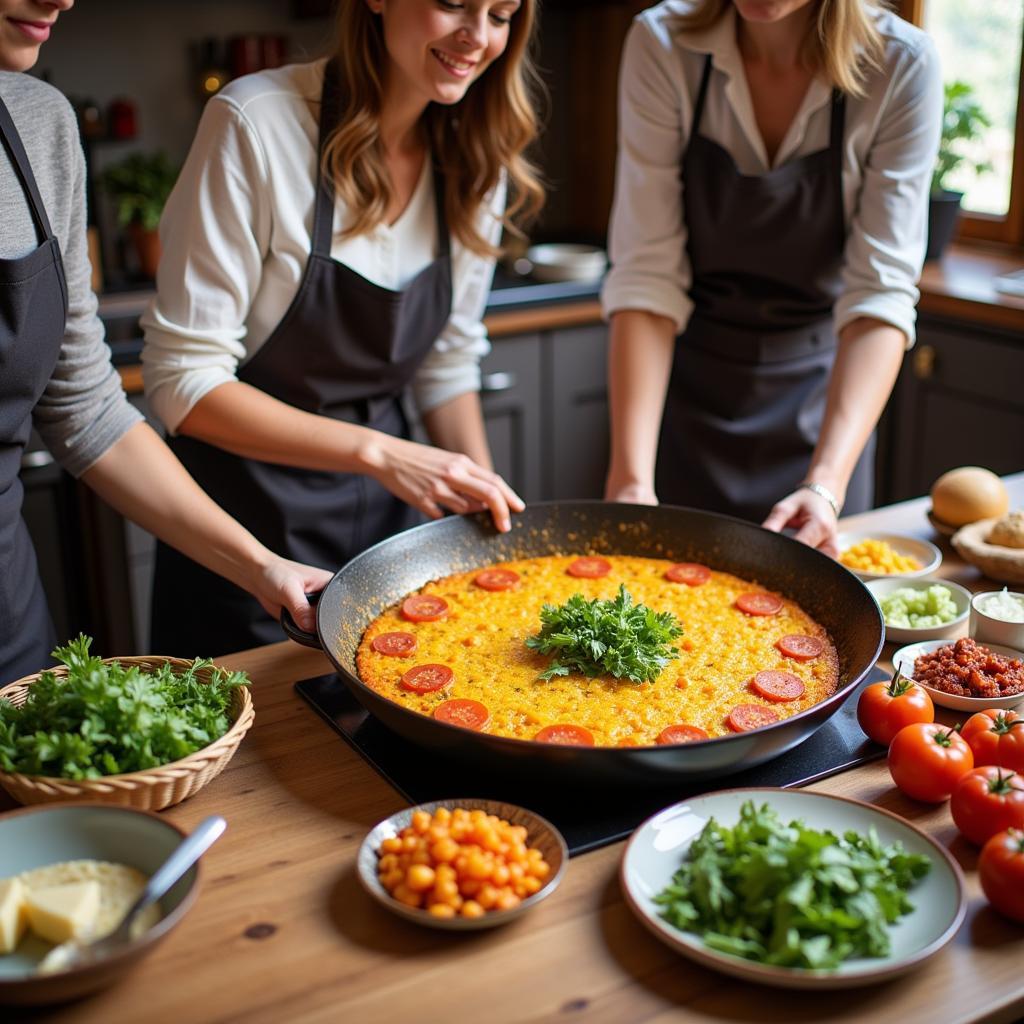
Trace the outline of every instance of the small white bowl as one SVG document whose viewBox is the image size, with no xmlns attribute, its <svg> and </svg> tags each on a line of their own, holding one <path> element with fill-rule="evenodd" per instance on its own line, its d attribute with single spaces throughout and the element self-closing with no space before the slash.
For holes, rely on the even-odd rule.
<svg viewBox="0 0 1024 1024">
<path fill-rule="evenodd" d="M 866 581 L 866 587 L 879 604 L 882 598 L 897 590 L 907 588 L 917 591 L 924 591 L 934 585 L 941 585 L 949 591 L 956 606 L 957 616 L 948 623 L 932 627 L 913 627 L 885 626 L 885 641 L 908 644 L 926 640 L 953 637 L 961 632 L 970 612 L 971 593 L 965 588 L 949 580 L 895 577 L 885 577 Z"/>
<path fill-rule="evenodd" d="M 497 926 L 513 920 L 529 910 L 552 893 L 561 881 L 569 861 L 568 848 L 560 832 L 542 816 L 517 805 L 485 799 L 464 798 L 433 801 L 399 811 L 377 824 L 364 839 L 357 856 L 357 874 L 360 882 L 368 894 L 389 910 L 415 923 L 444 930 L 479 930 Z M 442 807 L 449 808 L 481 809 L 514 825 L 521 825 L 527 829 L 527 845 L 540 849 L 551 871 L 542 888 L 510 910 L 489 910 L 477 918 L 460 917 L 444 918 L 435 917 L 426 910 L 401 903 L 385 889 L 378 876 L 378 861 L 381 842 L 386 838 L 393 837 L 410 824 L 414 813 L 421 810 L 430 814 Z"/>
<path fill-rule="evenodd" d="M 970 697 L 950 694 L 931 687 L 924 683 L 919 683 L 929 694 L 935 704 L 955 710 L 973 712 L 990 708 L 1007 709 L 1015 707 L 1024 701 L 1024 692 L 999 698 L 979 697 Z M 897 650 L 893 655 L 892 661 L 894 668 L 898 668 L 906 678 L 913 678 L 914 663 L 918 656 L 934 651 L 953 642 L 948 640 L 928 640 L 906 646 Z M 986 647 L 993 652 L 1011 658 L 1024 659 L 1024 652 L 1001 645 L 985 643 Z"/>
<path fill-rule="evenodd" d="M 602 249 L 589 245 L 562 243 L 535 245 L 527 250 L 526 257 L 532 265 L 532 276 L 539 281 L 546 282 L 579 281 L 595 281 L 601 278 L 607 266 L 607 253 Z"/>
<path fill-rule="evenodd" d="M 841 554 L 849 548 L 864 540 L 871 539 L 884 542 L 899 554 L 913 558 L 920 564 L 918 569 L 904 572 L 892 573 L 875 573 L 847 567 L 862 580 L 885 579 L 910 579 L 929 575 L 938 569 L 942 561 L 942 555 L 939 549 L 928 541 L 906 535 L 866 531 L 854 533 L 840 533 L 837 538 L 837 545 Z"/>
<path fill-rule="evenodd" d="M 983 606 L 986 599 L 1002 593 L 1002 591 L 990 591 L 974 595 L 970 608 L 970 635 L 982 643 L 988 644 L 993 643 L 1024 650 L 1024 622 L 1013 622 L 998 618 L 984 611 Z M 1024 602 L 1024 594 L 1008 591 L 1009 595 Z"/>
</svg>

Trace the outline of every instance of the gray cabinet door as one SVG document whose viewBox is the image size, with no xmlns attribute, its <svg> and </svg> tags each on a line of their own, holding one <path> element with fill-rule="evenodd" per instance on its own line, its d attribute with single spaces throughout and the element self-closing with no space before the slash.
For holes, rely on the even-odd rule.
<svg viewBox="0 0 1024 1024">
<path fill-rule="evenodd" d="M 609 423 L 607 381 L 608 330 L 604 324 L 562 330 L 546 335 L 544 375 L 542 379 L 547 413 L 544 443 L 545 471 L 544 490 L 546 499 L 565 500 L 602 497 L 609 456 Z"/>
</svg>

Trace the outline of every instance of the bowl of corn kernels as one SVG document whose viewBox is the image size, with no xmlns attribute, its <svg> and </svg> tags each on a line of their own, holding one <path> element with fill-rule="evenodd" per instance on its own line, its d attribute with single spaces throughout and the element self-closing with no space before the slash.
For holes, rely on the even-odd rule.
<svg viewBox="0 0 1024 1024">
<path fill-rule="evenodd" d="M 898 577 L 909 578 L 926 576 L 936 571 L 942 562 L 941 550 L 928 541 L 901 534 L 881 533 L 841 533 L 837 538 L 840 562 L 863 580 Z"/>
<path fill-rule="evenodd" d="M 517 918 L 552 893 L 561 880 L 569 860 L 565 840 L 553 825 L 532 811 L 508 803 L 478 799 L 450 799 L 431 802 L 404 809 L 377 824 L 364 839 L 357 858 L 357 874 L 364 889 L 384 907 L 416 923 L 449 930 L 472 930 L 496 926 Z"/>
</svg>

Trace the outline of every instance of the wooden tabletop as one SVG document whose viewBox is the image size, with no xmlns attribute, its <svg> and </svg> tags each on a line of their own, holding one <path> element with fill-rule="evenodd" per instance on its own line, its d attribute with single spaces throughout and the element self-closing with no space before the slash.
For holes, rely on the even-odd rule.
<svg viewBox="0 0 1024 1024">
<path fill-rule="evenodd" d="M 919 805 L 894 790 L 882 760 L 816 784 L 818 790 L 866 800 L 903 815 L 944 843 L 965 870 L 971 900 L 960 934 L 944 951 L 910 976 L 871 988 L 833 993 L 803 993 L 758 988 L 697 967 L 653 938 L 625 906 L 617 877 L 623 843 L 573 858 L 560 889 L 531 913 L 498 930 L 461 934 L 422 929 L 385 912 L 360 890 L 353 871 L 356 850 L 371 825 L 403 806 L 403 800 L 293 692 L 294 681 L 330 670 L 325 657 L 287 642 L 221 659 L 223 664 L 248 670 L 253 680 L 256 722 L 226 771 L 191 800 L 163 813 L 188 830 L 212 812 L 226 816 L 229 830 L 204 858 L 201 897 L 179 927 L 155 953 L 117 986 L 84 1001 L 28 1019 L 106 1024 L 339 1022 L 456 1021 L 479 1017 L 490 1022 L 556 1020 L 608 1021 L 883 1022 L 946 1024 L 963 1021 L 1013 1021 L 1024 1015 L 1024 931 L 989 910 L 978 888 L 975 850 L 958 837 L 946 806 Z M 849 519 L 848 526 L 910 533 L 935 540 L 923 513 L 927 501 L 917 500 Z M 945 544 L 942 575 L 979 590 L 986 583 Z M 1023 472 L 1009 480 L 1016 507 L 1024 505 Z M 13 805 L 0 793 L 0 811 Z"/>
</svg>

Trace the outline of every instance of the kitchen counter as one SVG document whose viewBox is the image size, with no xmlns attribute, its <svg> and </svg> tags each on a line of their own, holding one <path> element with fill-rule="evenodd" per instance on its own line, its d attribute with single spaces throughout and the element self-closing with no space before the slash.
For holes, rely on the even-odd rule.
<svg viewBox="0 0 1024 1024">
<path fill-rule="evenodd" d="M 385 912 L 360 890 L 353 871 L 355 853 L 370 826 L 404 805 L 398 794 L 317 717 L 292 689 L 294 681 L 330 670 L 325 656 L 286 642 L 220 659 L 225 666 L 247 669 L 253 680 L 256 722 L 226 771 L 193 799 L 164 813 L 187 830 L 211 813 L 222 813 L 230 823 L 226 835 L 204 858 L 202 888 L 196 905 L 166 942 L 119 986 L 46 1015 L 46 1020 L 103 1024 L 244 1020 L 248 1023 L 454 1021 L 482 1015 L 495 1022 L 578 1018 L 589 1021 L 899 1022 L 1012 1021 L 1024 1014 L 1024 929 L 996 916 L 981 896 L 975 869 L 977 852 L 958 837 L 946 807 L 917 804 L 894 789 L 880 760 L 813 785 L 816 790 L 865 800 L 905 816 L 945 844 L 965 870 L 970 898 L 967 918 L 953 942 L 920 970 L 884 985 L 832 994 L 762 989 L 707 971 L 678 956 L 652 937 L 625 906 L 618 880 L 622 843 L 574 858 L 559 890 L 534 911 L 499 930 L 457 934 L 421 929 Z M 924 515 L 926 498 L 846 519 L 843 527 L 933 536 Z M 983 579 L 945 544 L 941 575 L 979 590 Z M 1024 505 L 1024 472 L 1009 479 L 1014 506 Z M 0 810 L 14 806 L 0 793 Z"/>
</svg>

